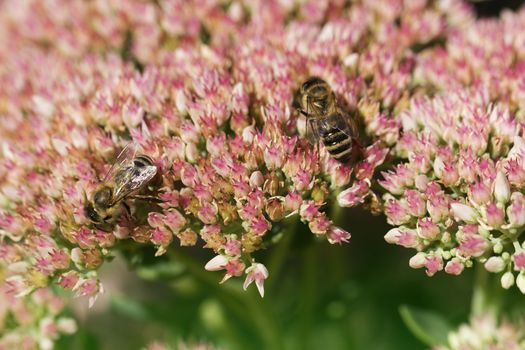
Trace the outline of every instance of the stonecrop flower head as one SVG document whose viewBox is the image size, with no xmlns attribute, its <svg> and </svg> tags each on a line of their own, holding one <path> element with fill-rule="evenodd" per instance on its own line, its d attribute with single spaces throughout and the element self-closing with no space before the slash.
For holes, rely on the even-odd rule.
<svg viewBox="0 0 525 350">
<path fill-rule="evenodd" d="M 4 283 L 0 288 L 0 349 L 40 349 L 47 350 L 53 348 L 54 341 L 62 334 L 70 334 L 75 332 L 77 327 L 75 321 L 71 318 L 60 316 L 64 305 L 64 300 L 56 296 L 48 289 L 40 289 L 27 298 L 16 298 Z"/>
<path fill-rule="evenodd" d="M 504 272 L 502 285 L 509 286 L 517 275 L 517 285 L 525 291 L 525 255 L 519 234 L 525 224 L 523 190 L 523 128 L 518 108 L 522 85 L 506 82 L 512 98 L 494 95 L 494 89 L 485 87 L 488 77 L 455 77 L 453 48 L 466 56 L 461 59 L 472 71 L 481 60 L 468 60 L 477 48 L 461 44 L 485 26 L 475 24 L 471 12 L 460 2 L 383 0 L 379 1 L 156 1 L 44 1 L 0 2 L 0 247 L 0 274 L 4 280 L 2 287 L 17 296 L 30 298 L 33 291 L 55 284 L 94 301 L 103 288 L 96 270 L 120 250 L 123 239 L 132 245 L 154 245 L 159 256 L 179 246 L 203 245 L 215 255 L 205 266 L 208 270 L 225 270 L 224 280 L 245 275 L 244 289 L 254 282 L 261 295 L 271 272 L 257 258 L 257 252 L 270 246 L 281 236 L 288 219 L 294 217 L 306 224 L 312 233 L 332 244 L 348 242 L 350 233 L 334 224 L 326 209 L 335 198 L 342 207 L 363 204 L 376 213 L 384 210 L 395 229 L 386 235 L 388 241 L 420 250 L 410 265 L 427 267 L 429 275 L 441 269 L 457 274 L 477 259 L 493 272 Z M 305 121 L 296 110 L 296 92 L 303 81 L 317 75 L 328 82 L 348 114 L 360 122 L 363 160 L 354 165 L 337 163 L 323 148 L 310 145 L 304 137 Z M 152 159 L 158 174 L 143 191 L 161 203 L 130 199 L 130 214 L 124 212 L 110 231 L 95 227 L 84 211 L 121 149 L 131 142 Z M 518 14 L 492 26 L 509 31 L 513 44 L 502 47 L 520 57 Z M 502 56 L 497 76 L 506 64 L 517 77 L 522 65 Z M 380 183 L 389 192 L 381 198 L 377 179 L 379 170 L 396 163 Z M 456 91 L 425 97 L 452 86 Z M 451 64 L 442 68 L 440 62 L 441 58 Z"/>
<path fill-rule="evenodd" d="M 153 244 L 159 256 L 166 252 L 175 237 L 181 246 L 196 245 L 200 240 L 217 255 L 206 266 L 210 270 L 225 269 L 225 279 L 246 274 L 246 287 L 254 280 L 262 296 L 264 280 L 272 273 L 255 260 L 254 252 L 266 247 L 279 232 L 279 222 L 296 215 L 318 236 L 326 237 L 330 243 L 347 242 L 351 234 L 334 225 L 323 209 L 336 190 L 352 185 L 338 196 L 344 207 L 364 203 L 375 208 L 380 199 L 371 192 L 372 176 L 398 138 L 399 121 L 393 111 L 404 108 L 410 95 L 406 93 L 415 65 L 413 45 L 422 45 L 446 34 L 449 14 L 446 7 L 422 3 L 403 7 L 399 1 L 361 2 L 348 7 L 342 2 L 321 2 L 300 7 L 299 3 L 220 1 L 196 2 L 166 1 L 160 3 L 117 0 L 105 3 L 29 1 L 23 6 L 3 2 L 0 21 L 1 67 L 0 111 L 1 115 L 0 230 L 2 237 L 2 270 L 9 288 L 19 297 L 53 283 L 93 299 L 103 289 L 95 271 L 114 254 L 118 241 L 131 238 L 138 244 Z M 294 95 L 303 80 L 314 74 L 325 78 L 343 102 L 358 109 L 365 127 L 362 135 L 366 148 L 364 160 L 355 168 L 334 161 L 321 146 L 320 153 L 299 135 L 304 122 L 295 111 Z M 132 141 L 141 151 L 151 157 L 159 173 L 146 191 L 163 201 L 157 205 L 133 201 L 130 215 L 124 215 L 111 233 L 95 228 L 83 211 L 119 151 Z"/>
<path fill-rule="evenodd" d="M 383 198 L 389 223 L 395 226 L 385 237 L 388 242 L 415 249 L 419 252 L 410 260 L 410 266 L 417 268 L 425 267 L 429 276 L 443 269 L 448 273 L 457 275 L 478 260 L 489 272 L 500 273 L 502 286 L 507 289 L 515 283 L 525 294 L 525 275 L 523 263 L 524 249 L 522 233 L 525 226 L 524 188 L 525 180 L 525 140 L 523 136 L 523 120 L 518 103 L 504 95 L 495 95 L 492 84 L 501 82 L 495 78 L 480 77 L 459 81 L 460 74 L 450 75 L 452 84 L 428 73 L 442 64 L 441 60 L 434 66 L 423 59 L 421 74 L 416 74 L 422 83 L 435 84 L 438 89 L 445 88 L 450 89 L 431 97 L 423 96 L 411 99 L 409 109 L 401 113 L 402 135 L 393 152 L 401 161 L 394 169 L 383 173 L 382 185 L 387 191 Z M 523 16 L 522 12 L 515 15 L 508 14 L 500 20 L 490 20 L 464 30 L 455 32 L 447 43 L 447 50 L 436 49 L 435 53 L 444 56 L 444 62 L 456 62 L 458 57 L 462 58 L 467 70 L 473 74 L 492 74 L 488 67 L 478 67 L 476 61 L 467 59 L 476 45 L 476 55 L 490 56 L 493 49 L 492 44 L 501 41 L 485 40 L 470 41 L 472 37 L 479 36 L 490 27 L 492 36 L 504 36 L 509 43 L 519 40 L 520 34 L 509 23 L 515 23 Z M 521 59 L 517 63 L 503 60 L 497 70 L 507 69 L 516 73 L 521 69 Z M 505 56 L 512 55 L 521 49 L 508 44 Z M 521 88 L 514 84 L 508 87 L 511 97 Z M 470 44 L 449 47 L 457 42 L 466 41 Z M 446 71 L 440 71 L 442 75 L 447 75 Z"/>
<path fill-rule="evenodd" d="M 462 324 L 457 330 L 448 334 L 448 345 L 434 347 L 434 350 L 480 350 L 484 349 L 499 350 L 517 350 L 522 349 L 525 345 L 525 334 L 523 331 L 523 321 L 511 322 L 507 320 L 498 322 L 497 318 L 489 314 L 484 314 L 473 318 L 469 324 Z"/>
</svg>

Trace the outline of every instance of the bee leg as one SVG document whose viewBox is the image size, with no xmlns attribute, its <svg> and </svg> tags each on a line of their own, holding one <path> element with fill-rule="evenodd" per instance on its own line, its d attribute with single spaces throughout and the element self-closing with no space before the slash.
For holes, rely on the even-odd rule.
<svg viewBox="0 0 525 350">
<path fill-rule="evenodd" d="M 125 202 L 122 202 L 123 205 L 129 217 L 131 217 L 131 215 L 132 215 L 130 206 Z"/>
<path fill-rule="evenodd" d="M 159 198 L 154 196 L 144 195 L 136 195 L 129 197 L 132 199 L 146 202 L 155 203 L 162 203 L 165 201 L 163 201 Z"/>
</svg>

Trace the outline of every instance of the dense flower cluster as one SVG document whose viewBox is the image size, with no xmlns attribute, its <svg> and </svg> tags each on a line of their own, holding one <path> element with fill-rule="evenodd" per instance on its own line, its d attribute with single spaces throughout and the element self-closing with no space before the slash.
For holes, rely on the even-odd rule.
<svg viewBox="0 0 525 350">
<path fill-rule="evenodd" d="M 498 322 L 496 318 L 490 314 L 486 314 L 472 319 L 470 324 L 464 324 L 460 326 L 458 330 L 450 333 L 448 337 L 448 345 L 435 347 L 434 350 L 481 350 L 485 349 L 498 350 L 519 350 L 524 348 L 525 344 L 525 335 L 521 323 L 511 323 L 507 321 Z"/>
<path fill-rule="evenodd" d="M 384 210 L 396 229 L 388 234 L 386 240 L 421 250 L 411 265 L 425 265 L 431 275 L 448 261 L 446 270 L 457 274 L 473 257 L 485 260 L 489 270 L 525 270 L 518 236 L 522 225 L 522 126 L 519 120 L 521 54 L 520 15 L 508 15 L 499 22 L 476 22 L 469 9 L 460 1 L 358 1 L 198 0 L 132 1 L 32 0 L 0 3 L 0 268 L 4 289 L 20 297 L 55 283 L 93 301 L 102 288 L 96 270 L 115 253 L 122 239 L 156 246 L 158 256 L 167 252 L 174 239 L 181 247 L 202 244 L 216 255 L 206 265 L 207 270 L 225 270 L 224 279 L 246 275 L 244 289 L 254 282 L 262 296 L 269 271 L 255 259 L 254 253 L 269 246 L 281 232 L 284 219 L 296 215 L 316 235 L 334 243 L 347 242 L 351 234 L 333 224 L 325 209 L 334 196 L 342 207 L 364 204 L 376 212 Z M 305 122 L 296 111 L 296 91 L 304 80 L 315 75 L 327 80 L 341 102 L 361 124 L 361 141 L 365 147 L 363 161 L 354 166 L 339 163 L 304 139 Z M 131 142 L 153 159 L 159 174 L 145 191 L 163 201 L 159 204 L 130 200 L 132 215 L 124 215 L 111 233 L 94 228 L 83 209 L 121 149 Z M 382 199 L 377 189 L 377 168 L 402 161 L 381 183 L 390 193 Z M 498 67 L 489 70 L 480 57 L 504 49 L 509 55 L 500 55 Z M 455 87 L 456 93 L 443 94 L 429 100 L 424 96 Z M 485 32 L 497 38 L 478 48 Z M 500 87 L 489 84 L 503 84 L 510 94 L 495 95 Z M 456 75 L 460 66 L 467 65 L 468 74 Z M 525 285 L 525 278 L 521 273 L 517 285 Z M 500 81 L 499 73 L 513 78 Z"/>
<path fill-rule="evenodd" d="M 40 289 L 27 298 L 17 298 L 3 285 L 0 289 L 0 349 L 4 350 L 15 349 L 41 349 L 45 350 L 52 349 L 54 341 L 62 334 L 70 334 L 76 331 L 76 324 L 74 320 L 70 318 L 59 316 L 64 306 L 64 300 L 54 295 L 47 289 Z"/>
<path fill-rule="evenodd" d="M 291 215 L 298 215 L 316 235 L 324 236 L 332 243 L 347 242 L 349 233 L 333 225 L 323 208 L 333 190 L 354 184 L 338 197 L 346 207 L 377 198 L 370 191 L 371 177 L 397 139 L 399 123 L 391 112 L 405 104 L 415 62 L 412 47 L 445 35 L 449 7 L 410 2 L 406 7 L 397 1 L 365 2 L 347 7 L 344 2 L 281 3 L 276 1 L 247 2 L 195 1 L 138 2 L 117 0 L 106 2 L 60 1 L 27 1 L 23 7 L 10 2 L 3 4 L 0 31 L 2 50 L 0 107 L 2 115 L 1 201 L 2 265 L 10 289 L 20 296 L 54 282 L 79 294 L 93 296 L 101 289 L 95 270 L 110 256 L 117 241 L 130 237 L 138 243 L 153 243 L 161 256 L 176 236 L 181 246 L 195 245 L 199 238 L 218 255 L 206 265 L 209 270 L 226 269 L 225 279 L 247 273 L 245 288 L 254 280 L 262 295 L 267 269 L 253 260 L 252 253 L 266 246 L 278 228 L 274 224 Z M 321 147 L 321 154 L 296 133 L 305 127 L 294 109 L 294 94 L 303 80 L 312 75 L 323 76 L 346 104 L 359 106 L 371 145 L 365 151 L 365 160 L 355 169 L 332 160 Z M 160 175 L 150 190 L 164 202 L 157 206 L 137 204 L 135 217 L 124 217 L 112 233 L 92 228 L 82 209 L 117 154 L 131 140 L 155 161 Z"/>
<path fill-rule="evenodd" d="M 390 224 L 397 226 L 384 237 L 388 242 L 419 250 L 409 263 L 414 268 L 425 267 L 429 276 L 443 269 L 448 273 L 458 275 L 475 260 L 482 262 L 488 271 L 501 274 L 501 285 L 507 289 L 515 283 L 525 293 L 525 253 L 521 234 L 525 228 L 525 144 L 523 119 L 518 97 L 523 87 L 517 80 L 506 81 L 506 93 L 499 94 L 503 89 L 499 84 L 510 76 L 519 76 L 524 63 L 521 43 L 522 37 L 518 24 L 523 16 L 523 12 L 514 15 L 508 14 L 499 20 L 482 21 L 464 31 L 454 33 L 447 42 L 448 50 L 436 49 L 434 53 L 443 57 L 430 70 L 427 58 L 423 57 L 419 79 L 440 89 L 449 89 L 430 98 L 426 96 L 413 98 L 408 109 L 400 114 L 402 135 L 393 152 L 401 161 L 394 169 L 383 173 L 382 186 L 389 192 L 384 195 L 385 211 Z M 484 62 L 482 67 L 479 56 L 494 57 L 498 64 Z M 494 54 L 492 50 L 505 53 L 505 57 L 516 57 L 513 61 Z M 506 40 L 485 40 L 488 33 Z M 464 80 L 461 72 L 470 72 L 469 78 Z M 441 76 L 451 76 L 448 80 L 437 78 Z M 463 71 L 455 66 L 464 63 Z M 449 64 L 454 73 L 448 72 Z M 503 45 L 496 49 L 491 45 Z"/>
</svg>

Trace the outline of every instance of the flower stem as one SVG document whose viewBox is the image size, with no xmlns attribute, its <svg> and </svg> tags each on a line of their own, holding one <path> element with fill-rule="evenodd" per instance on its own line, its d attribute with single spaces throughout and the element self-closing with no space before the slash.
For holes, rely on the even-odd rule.
<svg viewBox="0 0 525 350">
<path fill-rule="evenodd" d="M 493 287 L 494 281 L 482 264 L 478 263 L 476 266 L 471 304 L 471 317 L 475 317 L 487 314 L 491 314 L 497 317 L 500 303 Z"/>
<path fill-rule="evenodd" d="M 279 276 L 283 266 L 284 261 L 288 258 L 288 253 L 297 229 L 299 220 L 297 216 L 294 216 L 290 221 L 286 223 L 283 234 L 282 240 L 275 246 L 267 264 L 270 275 L 270 278 L 266 281 L 269 290 L 271 290 L 274 285 L 279 282 Z"/>
</svg>

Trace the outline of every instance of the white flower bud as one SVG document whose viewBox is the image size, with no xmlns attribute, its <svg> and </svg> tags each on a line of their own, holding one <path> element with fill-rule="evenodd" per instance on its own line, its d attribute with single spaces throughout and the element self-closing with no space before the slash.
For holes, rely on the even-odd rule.
<svg viewBox="0 0 525 350">
<path fill-rule="evenodd" d="M 433 168 L 434 172 L 438 178 L 442 178 L 444 170 L 445 165 L 441 157 L 436 157 L 434 162 L 433 164 Z"/>
<path fill-rule="evenodd" d="M 250 176 L 249 182 L 252 187 L 259 187 L 263 185 L 264 181 L 264 177 L 261 171 L 254 171 Z"/>
<path fill-rule="evenodd" d="M 497 174 L 496 179 L 494 183 L 494 196 L 498 202 L 503 203 L 507 203 L 510 198 L 511 193 L 510 188 L 510 184 L 506 176 L 503 172 L 499 171 Z"/>
<path fill-rule="evenodd" d="M 218 255 L 213 258 L 205 265 L 205 269 L 209 271 L 217 271 L 222 269 L 226 266 L 228 262 L 227 258 L 221 255 Z"/>
<path fill-rule="evenodd" d="M 387 243 L 393 244 L 397 244 L 398 240 L 399 233 L 399 229 L 398 228 L 394 228 L 390 230 L 385 234 L 384 238 Z"/>
<path fill-rule="evenodd" d="M 514 275 L 511 273 L 513 272 L 507 272 L 503 274 L 501 278 L 501 284 L 504 289 L 509 289 L 514 283 Z"/>
<path fill-rule="evenodd" d="M 524 293 L 525 295 L 525 275 L 522 271 L 518 276 L 516 280 L 516 284 L 519 289 L 523 295 Z"/>
<path fill-rule="evenodd" d="M 504 261 L 501 257 L 493 256 L 486 261 L 484 265 L 486 270 L 493 273 L 498 273 L 504 270 L 505 266 L 505 262 Z"/>
<path fill-rule="evenodd" d="M 244 142 L 250 144 L 252 143 L 256 133 L 256 131 L 254 127 L 250 125 L 251 126 L 248 126 L 243 129 L 242 136 Z"/>
<path fill-rule="evenodd" d="M 411 258 L 410 257 L 409 264 L 410 267 L 415 269 L 424 267 L 426 262 L 426 254 L 422 252 L 418 252 L 418 253 Z"/>
<path fill-rule="evenodd" d="M 467 205 L 459 203 L 452 203 L 451 205 L 451 209 L 456 219 L 459 219 L 467 223 L 476 223 L 478 218 L 478 214 L 477 213 L 474 209 Z"/>
</svg>

